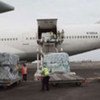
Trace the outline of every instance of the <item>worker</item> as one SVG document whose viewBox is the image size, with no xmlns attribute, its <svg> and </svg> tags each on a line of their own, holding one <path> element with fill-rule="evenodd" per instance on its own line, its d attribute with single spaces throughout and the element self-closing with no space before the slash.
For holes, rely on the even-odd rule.
<svg viewBox="0 0 100 100">
<path fill-rule="evenodd" d="M 26 64 L 23 64 L 22 67 L 21 71 L 22 73 L 22 79 L 25 81 L 27 81 L 27 72 L 28 74 Z"/>
<path fill-rule="evenodd" d="M 49 78 L 50 80 L 49 72 L 48 68 L 44 65 L 44 66 L 41 73 L 42 75 L 42 90 L 43 92 L 46 88 L 47 91 L 49 91 Z"/>
</svg>

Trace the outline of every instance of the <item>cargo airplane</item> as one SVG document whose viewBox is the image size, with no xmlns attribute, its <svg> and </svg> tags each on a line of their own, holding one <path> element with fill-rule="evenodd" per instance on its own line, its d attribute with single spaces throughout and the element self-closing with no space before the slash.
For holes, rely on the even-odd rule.
<svg viewBox="0 0 100 100">
<path fill-rule="evenodd" d="M 88 51 L 100 48 L 100 25 L 98 24 L 94 24 L 90 25 L 69 25 L 64 28 L 63 27 L 64 33 L 63 43 L 61 44 L 61 48 L 62 46 L 64 52 L 66 52 L 70 55 L 72 55 Z M 4 52 L 8 53 L 15 54 L 19 55 L 20 59 L 23 60 L 30 60 L 32 61 L 36 59 L 36 55 L 38 46 L 37 41 L 37 34 L 36 36 L 34 32 L 28 33 L 30 32 L 24 33 L 23 31 L 16 33 L 18 32 L 14 32 L 10 33 L 7 29 L 7 32 L 1 32 L 0 35 L 0 53 L 4 53 Z M 12 10 L 14 10 L 15 9 L 11 6 L 1 2 L 0 0 L 0 13 Z M 52 25 L 51 21 L 49 24 L 51 23 Z M 59 31 L 59 30 L 60 29 L 56 30 Z M 45 24 L 44 25 L 45 27 Z"/>
<path fill-rule="evenodd" d="M 91 25 L 70 25 L 65 27 L 67 28 L 64 28 L 64 40 L 62 44 L 61 43 L 61 47 L 62 47 L 64 52 L 66 52 L 70 55 L 72 55 L 88 51 L 100 48 L 100 25 L 98 24 L 95 24 Z M 37 37 L 33 31 L 32 33 L 26 32 L 28 33 L 21 32 L 17 33 L 15 32 L 9 33 L 8 30 L 6 34 L 5 32 L 0 33 L 0 53 L 5 52 L 14 54 L 18 54 L 19 55 L 21 59 L 26 60 L 24 59 L 28 60 L 32 60 L 36 59 L 36 55 L 38 46 L 37 41 Z"/>
</svg>

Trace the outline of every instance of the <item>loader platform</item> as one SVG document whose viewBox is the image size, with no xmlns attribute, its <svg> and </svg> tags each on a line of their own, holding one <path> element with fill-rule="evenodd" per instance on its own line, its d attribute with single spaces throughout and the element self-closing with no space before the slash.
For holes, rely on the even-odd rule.
<svg viewBox="0 0 100 100">
<path fill-rule="evenodd" d="M 86 81 L 85 80 L 85 79 L 75 74 L 75 72 L 72 72 L 68 73 L 54 73 L 50 75 L 50 82 L 49 80 L 50 84 L 57 84 L 68 83 L 72 83 L 77 85 L 78 86 L 79 86 Z"/>
</svg>

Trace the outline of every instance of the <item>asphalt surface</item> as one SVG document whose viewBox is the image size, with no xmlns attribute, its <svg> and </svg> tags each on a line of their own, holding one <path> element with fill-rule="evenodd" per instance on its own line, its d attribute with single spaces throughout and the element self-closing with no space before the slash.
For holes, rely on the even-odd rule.
<svg viewBox="0 0 100 100">
<path fill-rule="evenodd" d="M 6 89 L 2 87 L 0 87 L 0 100 L 100 100 L 100 80 L 95 80 L 95 81 L 93 80 L 91 81 L 91 78 L 95 79 L 96 77 L 100 77 L 100 70 L 99 66 L 95 68 L 93 66 L 92 68 L 84 67 L 86 68 L 82 67 L 76 67 L 73 65 L 72 64 L 71 70 L 77 73 L 77 75 L 79 75 L 90 80 L 90 81 L 86 82 L 86 83 L 79 87 L 80 86 L 76 86 L 72 84 L 62 84 L 57 87 L 50 86 L 50 91 L 40 91 L 41 87 L 41 83 L 39 82 L 34 82 L 34 75 L 35 69 L 33 68 L 29 69 L 28 80 L 27 82 L 22 82 L 20 85 L 16 86 L 12 86 Z M 85 66 L 87 66 L 86 64 Z"/>
</svg>

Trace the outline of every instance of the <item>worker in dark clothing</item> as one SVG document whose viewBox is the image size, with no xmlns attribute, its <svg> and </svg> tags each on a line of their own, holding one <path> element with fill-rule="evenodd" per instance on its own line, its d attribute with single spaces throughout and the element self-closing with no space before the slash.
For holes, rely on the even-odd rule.
<svg viewBox="0 0 100 100">
<path fill-rule="evenodd" d="M 42 90 L 45 90 L 45 88 L 48 92 L 49 90 L 49 80 L 50 76 L 49 75 L 49 71 L 47 67 L 45 66 L 44 66 L 41 73 L 43 77 L 42 78 Z"/>
</svg>

